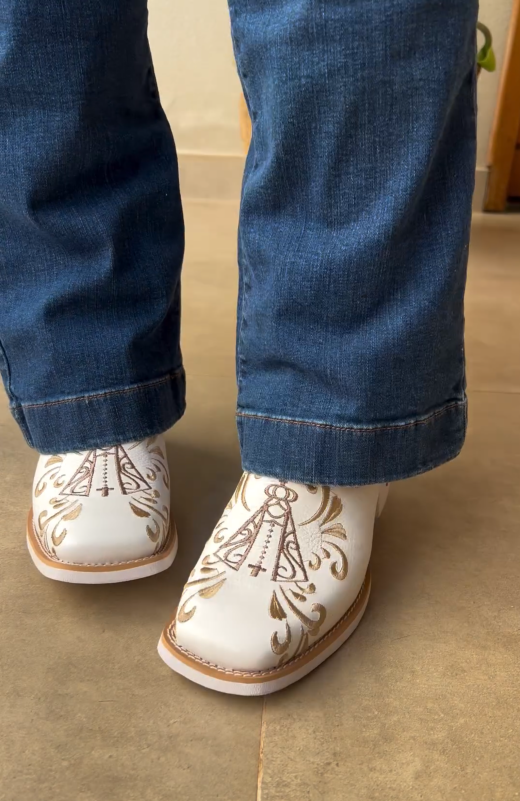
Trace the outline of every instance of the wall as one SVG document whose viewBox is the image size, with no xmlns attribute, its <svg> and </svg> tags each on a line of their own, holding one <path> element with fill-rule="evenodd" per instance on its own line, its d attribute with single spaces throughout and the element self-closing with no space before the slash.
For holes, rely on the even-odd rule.
<svg viewBox="0 0 520 801">
<path fill-rule="evenodd" d="M 480 76 L 478 90 L 478 130 L 477 169 L 485 169 L 487 162 L 487 152 L 498 91 L 501 70 L 503 65 L 507 35 L 513 0 L 480 0 L 479 19 L 489 27 L 493 35 L 495 53 L 497 57 L 497 69 L 495 73 L 491 74 L 483 72 Z"/>
<path fill-rule="evenodd" d="M 231 41 L 227 0 L 149 0 L 149 35 L 162 102 L 171 123 L 179 153 L 238 155 L 243 153 L 239 132 L 238 107 L 241 90 L 235 67 Z"/>
</svg>

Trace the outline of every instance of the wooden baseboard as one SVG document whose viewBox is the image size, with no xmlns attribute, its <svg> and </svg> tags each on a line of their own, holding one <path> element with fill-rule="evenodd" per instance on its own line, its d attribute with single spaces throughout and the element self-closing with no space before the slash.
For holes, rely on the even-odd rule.
<svg viewBox="0 0 520 801">
<path fill-rule="evenodd" d="M 489 172 L 484 203 L 484 211 L 500 212 L 505 210 L 508 198 L 508 191 L 517 142 L 520 132 L 520 0 L 513 0 L 513 6 L 508 39 L 500 83 L 498 98 L 490 141 L 488 156 Z"/>
</svg>

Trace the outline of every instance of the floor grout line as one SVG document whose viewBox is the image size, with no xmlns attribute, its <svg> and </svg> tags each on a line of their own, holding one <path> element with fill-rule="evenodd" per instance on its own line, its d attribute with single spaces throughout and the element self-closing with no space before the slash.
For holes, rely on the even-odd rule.
<svg viewBox="0 0 520 801">
<path fill-rule="evenodd" d="M 468 389 L 468 395 L 471 395 L 472 393 L 489 394 L 517 395 L 520 394 L 520 390 L 514 390 L 516 389 L 509 390 L 499 389 L 495 390 L 491 389 L 476 389 L 469 386 Z"/>
<path fill-rule="evenodd" d="M 263 701 L 261 722 L 258 765 L 257 784 L 257 790 L 256 801 L 262 801 L 262 788 L 263 778 L 264 756 L 264 746 L 266 726 L 266 715 L 267 697 L 264 697 Z"/>
</svg>

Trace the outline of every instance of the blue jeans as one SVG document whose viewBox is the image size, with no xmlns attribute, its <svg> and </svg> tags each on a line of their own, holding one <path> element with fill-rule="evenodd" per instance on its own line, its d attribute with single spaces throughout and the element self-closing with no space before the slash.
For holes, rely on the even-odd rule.
<svg viewBox="0 0 520 801">
<path fill-rule="evenodd" d="M 239 238 L 240 283 L 237 339 L 238 425 L 244 469 L 257 473 L 309 483 L 360 484 L 395 480 L 428 470 L 456 456 L 464 442 L 466 418 L 463 336 L 463 302 L 475 161 L 475 50 L 476 0 L 229 0 L 237 64 L 253 122 L 253 137 L 244 175 Z M 78 450 L 142 438 L 165 430 L 184 414 L 185 381 L 179 344 L 180 282 L 184 236 L 175 147 L 158 95 L 147 37 L 147 0 L 66 0 L 2 0 L 0 14 L 0 364 L 13 413 L 30 445 L 45 453 Z"/>
</svg>

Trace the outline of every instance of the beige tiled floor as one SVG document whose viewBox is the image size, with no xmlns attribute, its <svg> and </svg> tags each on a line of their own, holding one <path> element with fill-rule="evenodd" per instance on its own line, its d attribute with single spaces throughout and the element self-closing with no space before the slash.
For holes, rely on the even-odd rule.
<svg viewBox="0 0 520 801">
<path fill-rule="evenodd" d="M 234 254 L 236 208 L 233 204 L 192 204 L 187 206 L 188 253 L 184 284 L 184 348 L 190 381 L 189 414 L 169 435 L 169 455 L 174 477 L 174 501 L 183 545 L 174 569 L 154 579 L 106 588 L 67 586 L 45 580 L 34 570 L 25 549 L 23 528 L 36 456 L 25 447 L 2 397 L 0 404 L 0 514 L 2 541 L 0 564 L 1 677 L 0 728 L 0 800 L 5 801 L 275 801 L 512 801 L 520 796 L 520 670 L 520 358 L 520 217 L 475 217 L 467 308 L 471 419 L 468 443 L 460 459 L 430 474 L 395 486 L 385 515 L 378 524 L 374 555 L 374 591 L 365 619 L 353 639 L 310 678 L 265 702 L 221 696 L 191 685 L 168 670 L 155 654 L 156 639 L 176 600 L 181 585 L 240 473 L 234 422 L 234 312 L 236 285 Z"/>
</svg>

